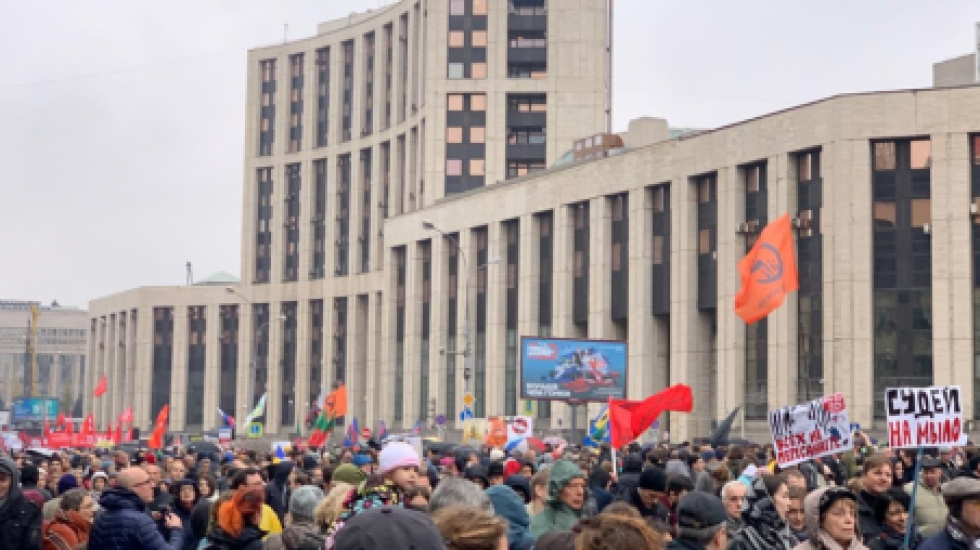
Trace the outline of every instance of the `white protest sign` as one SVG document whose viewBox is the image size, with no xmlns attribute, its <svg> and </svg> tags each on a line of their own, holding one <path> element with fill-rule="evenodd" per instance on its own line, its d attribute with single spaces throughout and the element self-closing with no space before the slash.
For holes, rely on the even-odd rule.
<svg viewBox="0 0 980 550">
<path fill-rule="evenodd" d="M 884 402 L 887 416 L 889 448 L 907 448 L 949 446 L 961 446 L 966 444 L 967 436 L 964 430 L 961 393 L 960 386 L 934 386 L 917 388 L 888 388 L 885 393 Z"/>
<path fill-rule="evenodd" d="M 515 416 L 507 419 L 507 440 L 510 441 L 522 438 L 533 437 L 534 418 L 523 416 Z"/>
<path fill-rule="evenodd" d="M 769 413 L 769 422 L 774 443 L 776 458 L 780 467 L 788 467 L 815 458 L 845 451 L 853 447 L 847 408 L 843 395 L 838 393 L 793 406 L 777 409 Z"/>
</svg>

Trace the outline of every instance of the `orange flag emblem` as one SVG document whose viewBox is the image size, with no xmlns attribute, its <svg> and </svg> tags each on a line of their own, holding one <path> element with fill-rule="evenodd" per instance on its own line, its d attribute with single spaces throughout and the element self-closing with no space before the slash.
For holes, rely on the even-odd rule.
<svg viewBox="0 0 980 550">
<path fill-rule="evenodd" d="M 742 283 L 741 289 L 735 297 L 734 310 L 748 325 L 757 322 L 779 307 L 787 294 L 799 288 L 799 283 L 790 218 L 788 212 L 765 227 L 754 246 L 738 265 Z"/>
</svg>

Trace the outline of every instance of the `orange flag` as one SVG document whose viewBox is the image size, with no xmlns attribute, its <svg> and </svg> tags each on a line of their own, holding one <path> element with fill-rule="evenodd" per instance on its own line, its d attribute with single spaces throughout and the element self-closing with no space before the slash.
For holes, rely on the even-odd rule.
<svg viewBox="0 0 980 550">
<path fill-rule="evenodd" d="M 335 418 L 347 415 L 347 394 L 345 385 L 340 385 L 337 389 L 333 390 L 325 399 L 323 407 L 327 414 L 328 418 L 332 417 Z"/>
<path fill-rule="evenodd" d="M 799 288 L 799 284 L 790 219 L 788 212 L 765 227 L 754 246 L 739 263 L 738 268 L 741 276 L 742 286 L 735 298 L 734 307 L 736 313 L 748 324 L 757 322 L 779 307 L 788 293 Z"/>
</svg>

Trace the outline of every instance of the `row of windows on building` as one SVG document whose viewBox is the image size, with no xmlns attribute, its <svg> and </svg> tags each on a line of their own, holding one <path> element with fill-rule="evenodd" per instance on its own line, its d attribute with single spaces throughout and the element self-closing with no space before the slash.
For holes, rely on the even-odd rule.
<svg viewBox="0 0 980 550">
<path fill-rule="evenodd" d="M 488 77 L 488 21 L 486 0 L 450 0 L 447 43 L 447 79 L 484 79 Z M 545 0 L 522 0 L 509 2 L 507 39 L 508 45 L 507 78 L 547 78 L 547 12 Z"/>
<path fill-rule="evenodd" d="M 356 40 L 348 40 L 339 44 L 341 60 L 340 142 L 349 142 L 354 134 L 355 115 L 353 111 L 356 90 L 360 92 L 360 137 L 373 134 L 375 114 L 376 32 L 368 32 L 360 39 L 362 54 L 362 67 L 357 67 L 355 62 Z M 398 100 L 398 123 L 405 121 L 408 96 L 409 54 L 410 46 L 417 48 L 418 37 L 417 18 L 414 36 L 409 36 L 409 20 L 407 13 L 400 16 L 398 22 L 398 38 L 402 42 L 400 63 L 398 69 L 401 94 L 396 99 L 393 89 L 396 71 L 394 54 L 395 22 L 382 27 L 382 101 L 381 119 L 382 131 L 391 127 L 394 110 L 393 101 Z M 277 76 L 277 59 L 269 59 L 258 62 L 260 70 L 258 156 L 272 156 L 275 142 Z M 305 109 L 304 96 L 306 83 L 305 52 L 288 56 L 289 70 L 289 120 L 286 153 L 295 153 L 303 150 L 304 130 L 303 121 Z M 324 147 L 330 144 L 331 72 L 331 46 L 315 50 L 315 105 L 316 109 L 314 147 Z M 419 92 L 414 87 L 411 91 L 413 102 L 417 102 Z M 354 87 L 357 74 L 361 80 L 360 86 Z M 419 5 L 415 5 L 416 19 L 419 15 Z M 413 103 L 412 113 L 417 113 L 417 104 Z M 412 59 L 418 64 L 418 51 Z M 424 87 L 424 79 L 420 79 L 419 85 Z"/>
</svg>

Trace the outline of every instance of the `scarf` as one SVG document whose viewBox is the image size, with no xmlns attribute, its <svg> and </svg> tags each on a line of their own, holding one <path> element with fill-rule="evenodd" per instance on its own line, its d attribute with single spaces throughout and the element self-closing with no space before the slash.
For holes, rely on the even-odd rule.
<svg viewBox="0 0 980 550">
<path fill-rule="evenodd" d="M 958 542 L 964 544 L 969 548 L 975 550 L 980 550 L 980 538 L 974 538 L 967 534 L 963 528 L 962 523 L 956 518 L 950 515 L 947 522 L 946 529 L 951 538 L 952 538 Z"/>
</svg>

